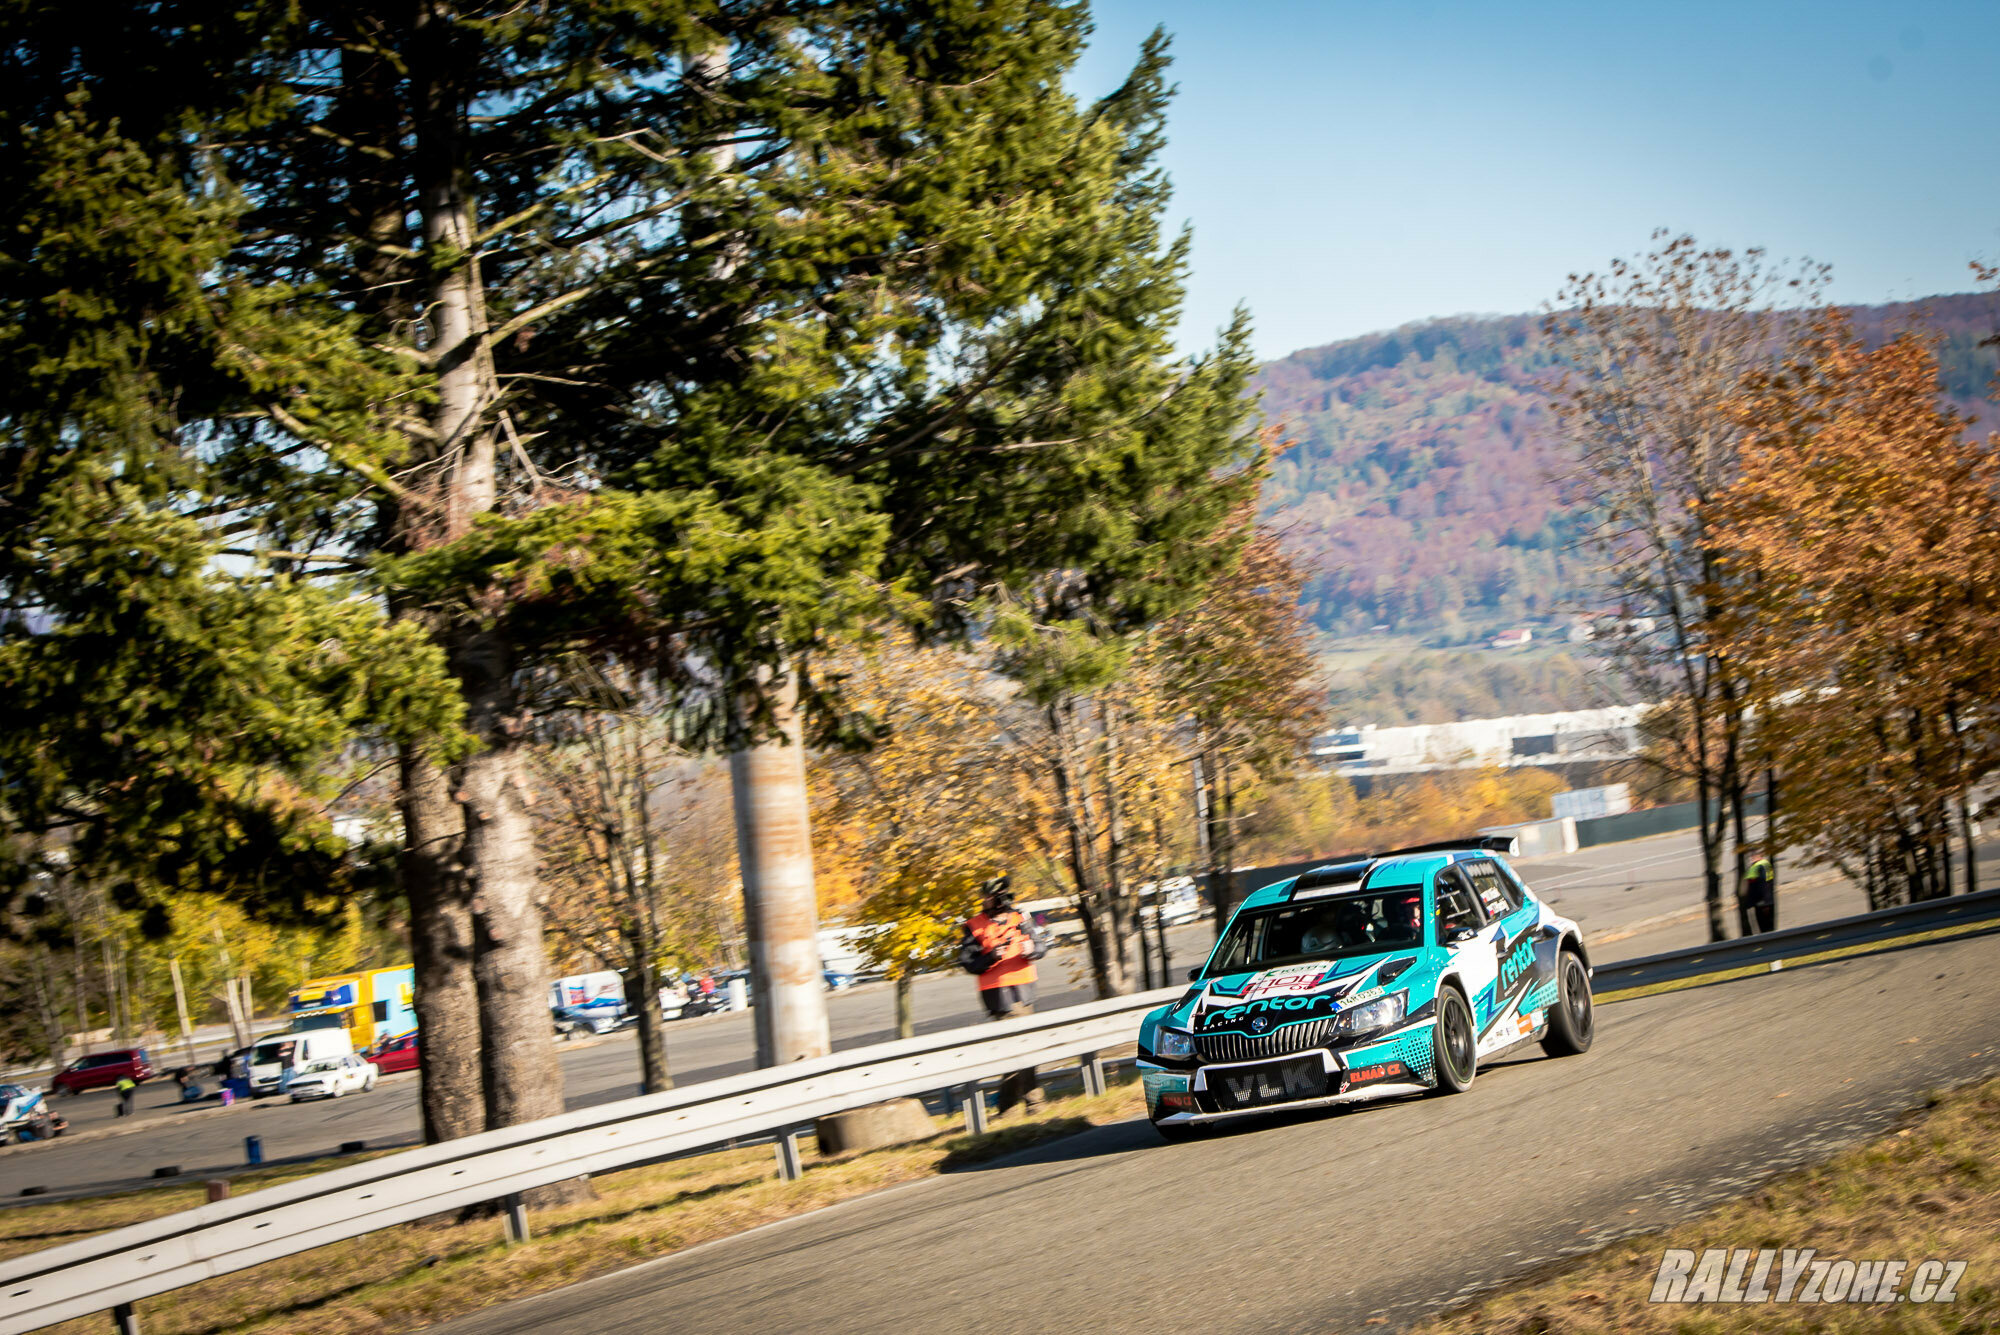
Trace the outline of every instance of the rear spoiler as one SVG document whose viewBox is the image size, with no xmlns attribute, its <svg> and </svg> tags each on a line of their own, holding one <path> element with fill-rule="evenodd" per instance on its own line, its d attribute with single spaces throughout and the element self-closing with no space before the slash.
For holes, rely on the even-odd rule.
<svg viewBox="0 0 2000 1335">
<path fill-rule="evenodd" d="M 1459 851 L 1486 851 L 1511 854 L 1515 851 L 1515 837 L 1511 835 L 1485 835 L 1475 837 L 1441 841 L 1373 854 L 1376 859 L 1407 855 Z"/>
</svg>

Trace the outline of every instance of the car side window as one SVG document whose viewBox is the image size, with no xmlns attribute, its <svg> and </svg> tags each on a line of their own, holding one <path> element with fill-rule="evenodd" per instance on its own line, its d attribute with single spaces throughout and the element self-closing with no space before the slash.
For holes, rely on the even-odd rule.
<svg viewBox="0 0 2000 1335">
<path fill-rule="evenodd" d="M 1483 926 L 1486 921 L 1464 876 L 1454 866 L 1440 871 L 1436 883 L 1436 905 L 1439 944 L 1445 944 L 1453 932 L 1470 928 L 1475 930 Z"/>
<path fill-rule="evenodd" d="M 1517 887 L 1502 874 L 1498 866 L 1490 861 L 1481 860 L 1465 864 L 1464 868 L 1470 877 L 1480 902 L 1489 919 L 1497 920 L 1510 914 L 1521 907 L 1523 902 Z"/>
</svg>

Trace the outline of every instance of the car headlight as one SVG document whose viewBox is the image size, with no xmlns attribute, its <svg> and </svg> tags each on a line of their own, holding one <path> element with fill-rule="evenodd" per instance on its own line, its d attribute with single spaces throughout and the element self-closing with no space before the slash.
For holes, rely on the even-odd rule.
<svg viewBox="0 0 2000 1335">
<path fill-rule="evenodd" d="M 1398 993 L 1341 1013 L 1339 1024 L 1340 1032 L 1347 1034 L 1361 1034 L 1388 1028 L 1400 1022 L 1405 1016 L 1405 993 Z"/>
<path fill-rule="evenodd" d="M 1194 1046 L 1191 1034 L 1160 1027 L 1156 1030 L 1155 1045 L 1155 1052 L 1157 1056 L 1169 1058 L 1186 1058 L 1194 1056 Z"/>
</svg>

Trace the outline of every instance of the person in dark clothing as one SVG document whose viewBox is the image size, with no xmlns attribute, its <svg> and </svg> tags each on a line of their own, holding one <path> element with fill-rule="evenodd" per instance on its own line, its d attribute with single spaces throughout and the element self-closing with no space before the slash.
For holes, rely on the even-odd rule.
<svg viewBox="0 0 2000 1335">
<path fill-rule="evenodd" d="M 1750 913 L 1753 930 L 1757 933 L 1766 933 L 1775 929 L 1776 916 L 1774 867 L 1767 858 L 1759 857 L 1748 870 L 1743 892 L 1743 903 Z"/>
</svg>

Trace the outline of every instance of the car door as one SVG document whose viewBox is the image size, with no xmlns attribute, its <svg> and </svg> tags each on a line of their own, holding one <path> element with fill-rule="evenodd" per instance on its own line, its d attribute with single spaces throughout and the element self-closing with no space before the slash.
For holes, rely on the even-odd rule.
<svg viewBox="0 0 2000 1335">
<path fill-rule="evenodd" d="M 1539 929 L 1541 913 L 1538 906 L 1526 898 L 1518 884 L 1496 861 L 1481 859 L 1463 865 L 1490 920 L 1505 924 L 1505 936 L 1495 942 L 1501 969 L 1495 1003 L 1501 1011 L 1518 995 L 1527 1001 L 1528 995 L 1553 979 L 1558 944 Z"/>
<path fill-rule="evenodd" d="M 1451 953 L 1452 968 L 1464 986 L 1472 1007 L 1475 1030 L 1481 1035 L 1480 1050 L 1485 1051 L 1487 1032 L 1494 1014 L 1499 965 L 1492 939 L 1495 929 L 1488 922 L 1468 879 L 1457 866 L 1447 866 L 1437 873 L 1434 890 L 1435 898 L 1434 920 L 1437 943 Z"/>
</svg>

